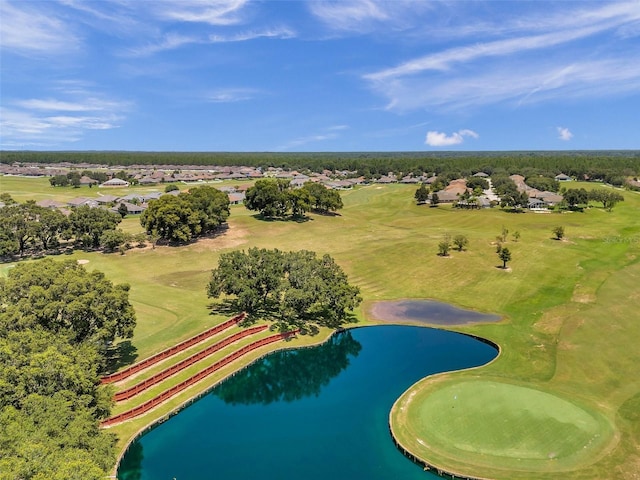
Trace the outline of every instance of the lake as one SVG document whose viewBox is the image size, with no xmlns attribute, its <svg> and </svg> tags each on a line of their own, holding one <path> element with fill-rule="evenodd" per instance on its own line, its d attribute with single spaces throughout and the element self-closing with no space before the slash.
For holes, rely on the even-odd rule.
<svg viewBox="0 0 640 480">
<path fill-rule="evenodd" d="M 417 380 L 434 373 L 467 368 L 487 363 L 498 354 L 495 348 L 469 336 L 425 327 L 386 325 L 349 330 L 336 334 L 326 343 L 317 347 L 277 352 L 260 360 L 212 390 L 199 400 L 136 440 L 122 460 L 118 474 L 120 480 L 206 480 L 245 479 L 278 480 L 303 478 L 307 480 L 374 480 L 439 478 L 406 459 L 394 445 L 388 427 L 388 415 L 395 400 Z"/>
</svg>

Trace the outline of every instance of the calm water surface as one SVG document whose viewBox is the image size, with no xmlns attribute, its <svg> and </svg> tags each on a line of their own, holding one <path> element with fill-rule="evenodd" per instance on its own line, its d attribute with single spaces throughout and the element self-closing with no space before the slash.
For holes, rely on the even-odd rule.
<svg viewBox="0 0 640 480">
<path fill-rule="evenodd" d="M 467 336 L 428 328 L 407 326 L 377 326 L 357 329 L 338 334 L 322 346 L 276 353 L 258 362 L 216 388 L 192 405 L 137 440 L 123 459 L 118 475 L 119 480 L 242 480 L 246 479 L 279 480 L 298 479 L 321 480 L 405 480 L 439 478 L 422 470 L 402 455 L 393 444 L 388 428 L 388 415 L 394 401 L 412 384 L 429 374 L 484 364 L 496 356 L 497 352 L 493 347 Z"/>
</svg>

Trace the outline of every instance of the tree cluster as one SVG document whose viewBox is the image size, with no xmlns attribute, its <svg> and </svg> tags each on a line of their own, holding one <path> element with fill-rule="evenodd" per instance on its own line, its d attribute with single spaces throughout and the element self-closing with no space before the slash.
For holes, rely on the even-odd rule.
<svg viewBox="0 0 640 480">
<path fill-rule="evenodd" d="M 175 196 L 171 195 L 164 195 L 157 199 L 150 201 L 147 209 L 142 213 L 140 221 L 147 234 L 152 235 L 171 242 L 184 243 L 214 231 L 228 219 L 230 213 L 229 206 L 229 199 L 227 194 L 210 186 L 200 186 Z"/>
<path fill-rule="evenodd" d="M 114 285 L 98 272 L 88 272 L 74 261 L 58 262 L 45 260 L 17 265 L 0 284 L 0 478 L 34 480 L 97 480 L 105 477 L 115 458 L 115 437 L 99 429 L 99 420 L 108 417 L 112 402 L 112 389 L 100 386 L 99 375 L 105 366 L 107 349 L 116 338 L 131 337 L 135 323 L 135 315 L 128 301 L 128 285 Z"/>
<path fill-rule="evenodd" d="M 526 207 L 528 204 L 529 198 L 527 192 L 519 192 L 515 183 L 508 176 L 497 176 L 492 178 L 494 191 L 501 197 L 500 206 L 503 208 L 510 208 L 515 210 L 519 210 Z"/>
<path fill-rule="evenodd" d="M 542 191 L 558 192 L 560 188 L 560 183 L 555 178 L 538 175 L 531 175 L 525 178 L 525 183 L 532 188 Z"/>
<path fill-rule="evenodd" d="M 300 218 L 312 210 L 322 213 L 334 212 L 343 207 L 342 200 L 338 192 L 327 188 L 320 184 L 309 182 L 305 183 L 302 188 L 292 188 L 289 180 L 279 179 L 260 179 L 246 192 L 245 205 L 247 209 L 259 212 L 264 218 L 284 218 L 290 216 L 294 218 Z"/>
<path fill-rule="evenodd" d="M 81 177 L 85 176 L 97 181 L 99 183 L 103 183 L 109 179 L 109 177 L 105 172 L 85 170 L 81 172 L 73 170 L 65 174 L 55 175 L 49 179 L 51 186 L 58 187 L 63 187 L 72 186 L 76 188 L 80 187 L 81 183 L 80 184 Z"/>
<path fill-rule="evenodd" d="M 18 254 L 22 256 L 28 251 L 34 254 L 43 253 L 60 246 L 63 241 L 74 240 L 76 244 L 86 248 L 98 248 L 103 245 L 102 240 L 105 232 L 113 231 L 123 218 L 119 215 L 100 208 L 91 208 L 87 206 L 81 206 L 74 208 L 68 217 L 56 209 L 50 209 L 38 206 L 32 200 L 22 204 L 18 203 L 11 203 L 0 209 L 0 258 Z"/>
<path fill-rule="evenodd" d="M 218 298 L 223 295 L 229 296 L 235 310 L 247 312 L 251 317 L 275 319 L 278 325 L 284 329 L 291 325 L 298 326 L 313 324 L 336 327 L 348 321 L 350 311 L 357 307 L 361 301 L 359 289 L 349 284 L 346 275 L 329 255 L 318 258 L 314 252 L 304 250 L 295 252 L 252 248 L 247 251 L 236 251 L 220 255 L 218 267 L 213 270 L 207 291 L 209 297 Z"/>
<path fill-rule="evenodd" d="M 611 211 L 616 204 L 620 202 L 624 201 L 624 197 L 620 193 L 610 190 L 599 189 L 595 189 L 589 192 L 589 200 L 590 200 L 602 203 L 606 211 Z"/>
<path fill-rule="evenodd" d="M 602 203 L 604 208 L 608 211 L 611 211 L 618 202 L 624 201 L 624 197 L 619 193 L 612 190 L 596 189 L 588 191 L 583 188 L 578 189 L 568 189 L 563 192 L 564 201 L 570 209 L 580 209 L 585 206 L 591 201 Z"/>
<path fill-rule="evenodd" d="M 449 234 L 445 234 L 442 241 L 438 245 L 438 256 L 449 256 L 449 253 L 453 245 L 460 252 L 464 250 L 468 246 L 469 242 L 468 238 L 464 235 L 460 234 L 455 235 L 453 238 Z"/>
</svg>

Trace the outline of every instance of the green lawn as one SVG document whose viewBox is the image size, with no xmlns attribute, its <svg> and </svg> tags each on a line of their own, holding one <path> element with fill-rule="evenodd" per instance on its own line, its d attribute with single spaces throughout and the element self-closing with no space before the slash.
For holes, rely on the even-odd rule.
<svg viewBox="0 0 640 480">
<path fill-rule="evenodd" d="M 562 478 L 632 478 L 640 469 L 640 378 L 638 374 L 640 329 L 640 194 L 624 191 L 625 200 L 610 213 L 596 206 L 583 213 L 515 214 L 496 209 L 460 212 L 445 205 L 435 208 L 414 205 L 415 186 L 391 185 L 363 187 L 342 193 L 345 207 L 337 217 L 314 215 L 306 222 L 261 221 L 241 206 L 233 207 L 228 230 L 217 238 L 202 240 L 184 247 L 164 247 L 129 250 L 126 255 L 78 252 L 63 257 L 90 260 L 86 268 L 103 270 L 111 280 L 131 284 L 130 298 L 139 320 L 132 343 L 140 359 L 203 330 L 223 319 L 209 314 L 205 286 L 221 252 L 255 246 L 289 250 L 308 249 L 332 255 L 362 291 L 364 302 L 357 315 L 361 323 L 370 323 L 365 314 L 368 304 L 379 299 L 432 298 L 462 307 L 503 315 L 502 323 L 454 328 L 488 338 L 502 346 L 501 356 L 487 367 L 427 379 L 408 392 L 437 393 L 439 382 L 446 380 L 446 388 L 496 387 L 500 398 L 487 397 L 496 417 L 508 410 L 510 421 L 495 439 L 493 457 L 497 463 L 481 461 L 495 422 L 476 425 L 465 442 L 479 457 L 456 457 L 457 446 L 442 439 L 438 452 L 424 452 L 425 458 L 455 471 L 500 478 L 548 478 L 555 467 L 563 471 Z M 144 418 L 113 429 L 124 443 L 140 427 L 221 378 L 217 375 Z M 16 199 L 39 198 L 60 191 L 33 179 L 12 179 L 10 192 Z M 465 234 L 471 242 L 465 252 L 452 251 L 450 258 L 438 257 L 438 244 L 445 234 Z M 494 243 L 503 226 L 511 232 L 506 246 L 513 252 L 509 271 L 501 270 Z M 590 437 L 591 428 L 600 428 L 599 441 L 587 445 L 588 455 L 571 454 Z M 504 454 L 506 439 L 523 437 L 517 456 Z M 451 408 L 437 410 L 443 428 L 458 418 Z M 554 423 L 555 411 L 570 412 L 573 420 L 567 425 Z M 540 400 L 543 406 L 531 410 L 519 409 L 527 398 Z M 551 239 L 554 226 L 564 226 L 566 237 L 562 242 Z M 420 445 L 402 438 L 403 427 L 393 430 L 409 450 Z M 126 218 L 122 228 L 139 232 L 136 219 Z M 425 409 L 439 398 L 426 395 Z M 529 463 L 514 465 L 514 458 L 529 458 Z M 591 184 L 570 184 L 569 188 L 592 188 Z M 296 340 L 301 343 L 313 343 L 321 337 Z M 519 242 L 512 241 L 512 232 L 520 231 Z M 11 265 L 0 265 L 0 275 Z M 8 184 L 0 177 L 3 192 Z M 581 430 L 582 420 L 591 426 Z M 547 458 L 554 451 L 558 458 Z"/>
<path fill-rule="evenodd" d="M 615 426 L 596 410 L 582 408 L 572 398 L 565 399 L 538 389 L 514 385 L 503 380 L 494 381 L 477 378 L 453 379 L 431 385 L 422 385 L 401 398 L 394 412 L 394 431 L 403 431 L 398 436 L 403 439 L 411 438 L 411 452 L 439 467 L 445 465 L 448 471 L 493 477 L 516 478 L 530 478 L 538 474 L 544 476 L 556 472 L 572 470 L 595 461 L 614 438 Z"/>
</svg>

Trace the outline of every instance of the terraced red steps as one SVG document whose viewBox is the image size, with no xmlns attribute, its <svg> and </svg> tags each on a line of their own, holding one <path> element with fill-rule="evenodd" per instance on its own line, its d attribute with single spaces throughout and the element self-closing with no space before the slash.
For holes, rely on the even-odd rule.
<svg viewBox="0 0 640 480">
<path fill-rule="evenodd" d="M 116 393 L 114 397 L 115 401 L 122 401 L 130 398 L 171 376 L 229 345 L 241 339 L 263 331 L 269 328 L 267 325 L 261 325 L 243 330 L 232 335 L 214 344 L 167 368 L 147 379 L 125 390 Z"/>
<path fill-rule="evenodd" d="M 163 392 L 159 395 L 149 400 L 134 408 L 109 418 L 101 422 L 101 426 L 106 427 L 125 421 L 143 414 L 182 391 L 237 359 L 256 349 L 274 342 L 292 337 L 298 333 L 298 329 L 294 331 L 276 334 L 263 338 L 243 347 L 220 360 L 184 381 Z"/>
<path fill-rule="evenodd" d="M 102 377 L 101 384 L 113 383 L 129 377 L 134 374 L 151 366 L 184 350 L 216 334 L 221 332 L 242 321 L 246 317 L 246 313 L 241 313 L 222 323 L 156 354 L 151 356 L 140 362 L 134 364 L 118 372 Z"/>
</svg>

